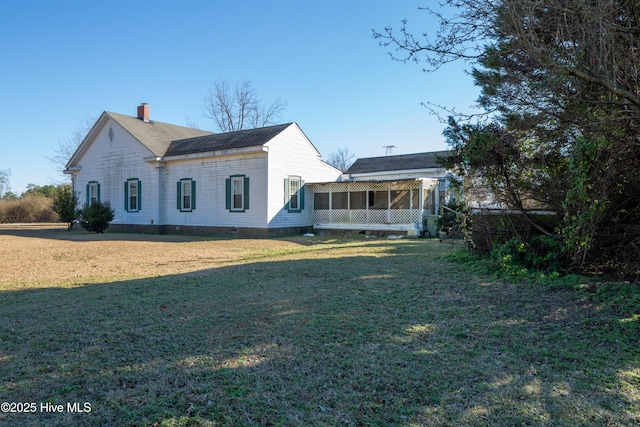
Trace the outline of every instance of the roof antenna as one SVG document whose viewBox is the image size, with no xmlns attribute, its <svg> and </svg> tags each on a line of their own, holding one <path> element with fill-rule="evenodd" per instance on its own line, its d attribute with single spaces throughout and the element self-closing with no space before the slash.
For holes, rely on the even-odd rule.
<svg viewBox="0 0 640 427">
<path fill-rule="evenodd" d="M 397 148 L 396 147 L 395 145 L 386 145 L 382 147 L 385 148 L 385 156 L 386 156 L 393 153 L 392 152 L 393 148 Z"/>
</svg>

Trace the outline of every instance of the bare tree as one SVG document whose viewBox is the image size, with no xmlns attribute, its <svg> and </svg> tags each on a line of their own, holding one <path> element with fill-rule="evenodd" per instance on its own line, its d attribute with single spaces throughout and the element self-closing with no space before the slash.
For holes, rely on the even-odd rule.
<svg viewBox="0 0 640 427">
<path fill-rule="evenodd" d="M 328 158 L 327 163 L 338 169 L 343 172 L 349 168 L 353 163 L 353 159 L 355 158 L 355 154 L 350 152 L 348 146 L 343 148 L 339 148 L 336 152 L 331 153 Z"/>
<path fill-rule="evenodd" d="M 9 183 L 10 183 L 11 172 L 10 168 L 5 170 L 0 170 L 0 197 L 1 199 L 4 195 L 4 194 L 10 191 L 10 187 Z"/>
<path fill-rule="evenodd" d="M 48 159 L 55 164 L 62 176 L 66 165 L 86 136 L 97 119 L 88 117 L 80 121 L 79 121 L 75 129 L 71 130 L 68 136 L 58 141 L 57 146 L 54 150 L 54 155 Z"/>
<path fill-rule="evenodd" d="M 244 81 L 232 87 L 227 80 L 215 81 L 214 87 L 208 89 L 208 93 L 204 101 L 204 115 L 208 118 L 213 119 L 219 131 L 228 132 L 261 127 L 275 123 L 279 116 L 286 106 L 285 102 L 277 98 L 269 104 L 264 104 L 257 94 L 251 81 Z"/>
</svg>

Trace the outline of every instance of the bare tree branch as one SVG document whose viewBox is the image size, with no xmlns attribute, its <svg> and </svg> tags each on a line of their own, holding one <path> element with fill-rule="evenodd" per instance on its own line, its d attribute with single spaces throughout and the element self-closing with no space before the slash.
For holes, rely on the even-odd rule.
<svg viewBox="0 0 640 427">
<path fill-rule="evenodd" d="M 61 175 L 66 176 L 62 173 L 66 167 L 66 165 L 86 136 L 96 121 L 96 119 L 87 117 L 87 118 L 80 120 L 75 128 L 71 130 L 68 136 L 62 139 L 57 141 L 57 146 L 54 150 L 53 156 L 47 158 L 56 165 Z"/>
<path fill-rule="evenodd" d="M 337 151 L 330 154 L 327 160 L 327 163 L 338 169 L 343 172 L 349 168 L 353 163 L 353 159 L 355 158 L 355 154 L 351 152 L 347 146 L 343 148 L 339 148 Z"/>
<path fill-rule="evenodd" d="M 4 194 L 10 191 L 10 182 L 11 172 L 10 168 L 5 170 L 0 170 L 0 197 L 1 199 L 4 195 Z"/>
<path fill-rule="evenodd" d="M 251 82 L 245 81 L 238 83 L 233 88 L 227 80 L 216 81 L 213 87 L 208 89 L 208 93 L 204 101 L 204 115 L 214 121 L 218 130 L 222 132 L 228 132 L 261 127 L 275 123 L 286 106 L 285 102 L 277 98 L 269 104 L 264 104 L 257 94 Z"/>
</svg>

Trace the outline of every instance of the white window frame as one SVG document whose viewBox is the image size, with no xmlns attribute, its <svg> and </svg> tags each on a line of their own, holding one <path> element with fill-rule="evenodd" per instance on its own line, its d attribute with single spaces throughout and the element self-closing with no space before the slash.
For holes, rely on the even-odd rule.
<svg viewBox="0 0 640 427">
<path fill-rule="evenodd" d="M 301 177 L 289 177 L 289 193 L 290 197 L 289 202 L 289 211 L 301 211 L 300 197 L 301 185 Z M 295 202 L 295 208 L 294 205 L 294 200 Z"/>
<path fill-rule="evenodd" d="M 138 199 L 140 181 L 136 179 L 131 179 L 127 181 L 128 187 L 128 198 L 127 202 L 128 206 L 128 212 L 138 212 L 140 204 Z M 132 200 L 135 200 L 135 207 L 132 207 Z"/>
<path fill-rule="evenodd" d="M 245 176 L 231 176 L 231 206 L 230 210 L 238 212 L 239 211 L 244 211 L 244 190 Z M 236 191 L 237 182 L 239 187 L 239 192 Z M 239 206 L 235 205 L 237 200 L 239 200 Z"/>
<path fill-rule="evenodd" d="M 89 191 L 89 195 L 88 199 L 89 201 L 89 205 L 91 205 L 94 203 L 99 201 L 98 194 L 98 185 L 100 185 L 96 182 L 89 182 L 88 185 Z"/>
<path fill-rule="evenodd" d="M 193 206 L 192 189 L 192 179 L 185 179 L 180 181 L 181 183 L 181 211 L 191 211 Z M 186 202 L 188 199 L 188 205 Z"/>
</svg>

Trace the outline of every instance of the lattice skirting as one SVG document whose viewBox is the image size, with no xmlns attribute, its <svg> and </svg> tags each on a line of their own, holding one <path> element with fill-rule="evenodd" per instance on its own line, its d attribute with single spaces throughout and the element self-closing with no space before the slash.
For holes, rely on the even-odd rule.
<svg viewBox="0 0 640 427">
<path fill-rule="evenodd" d="M 380 210 L 314 210 L 314 223 L 352 223 L 383 224 L 409 224 L 417 222 L 421 223 L 422 219 L 422 210 L 416 209 Z"/>
</svg>

